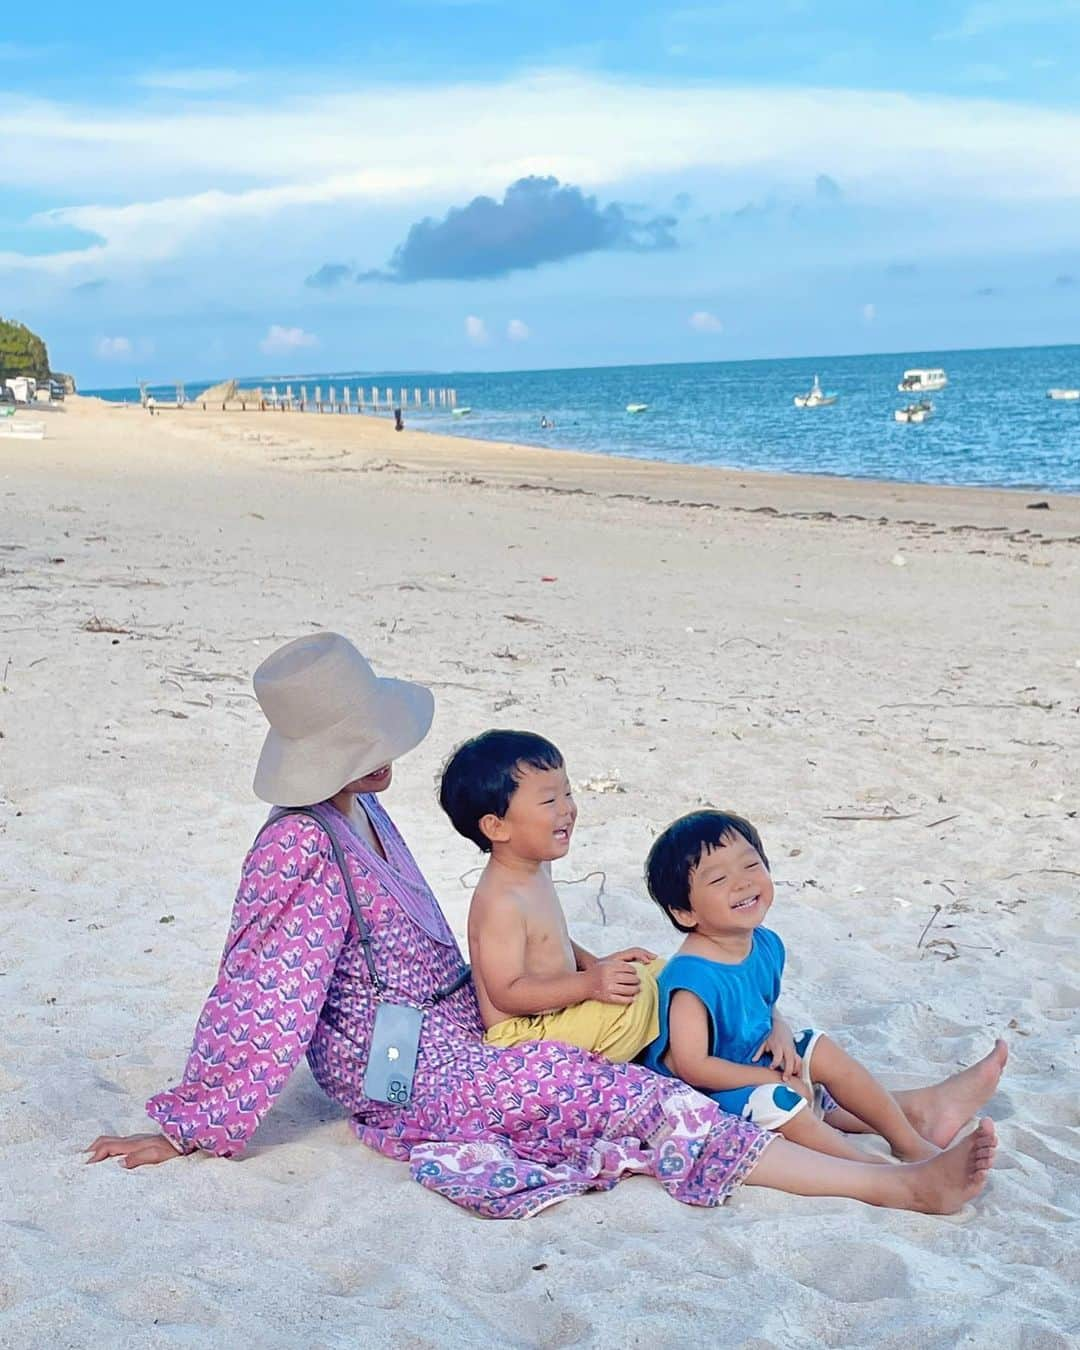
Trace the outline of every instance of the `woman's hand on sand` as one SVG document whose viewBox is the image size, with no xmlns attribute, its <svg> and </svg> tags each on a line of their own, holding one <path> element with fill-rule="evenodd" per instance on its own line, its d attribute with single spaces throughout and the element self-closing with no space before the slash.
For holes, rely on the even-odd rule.
<svg viewBox="0 0 1080 1350">
<path fill-rule="evenodd" d="M 162 1134 L 138 1134 L 129 1136 L 98 1136 L 85 1151 L 91 1155 L 86 1159 L 87 1163 L 97 1163 L 109 1158 L 117 1158 L 121 1166 L 129 1169 L 145 1165 L 158 1164 L 182 1156 L 172 1144 Z"/>
<path fill-rule="evenodd" d="M 604 958 L 596 962 L 587 972 L 590 978 L 590 998 L 601 1002 L 627 1005 L 633 1002 L 640 989 L 640 978 L 634 965 L 621 955 Z"/>
<path fill-rule="evenodd" d="M 638 963 L 646 965 L 657 959 L 655 953 L 641 947 L 632 947 L 612 954 L 605 959 Z"/>
</svg>

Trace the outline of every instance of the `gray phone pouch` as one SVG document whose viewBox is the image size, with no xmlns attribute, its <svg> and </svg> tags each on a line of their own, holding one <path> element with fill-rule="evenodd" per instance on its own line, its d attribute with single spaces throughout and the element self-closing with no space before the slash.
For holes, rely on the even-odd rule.
<svg viewBox="0 0 1080 1350">
<path fill-rule="evenodd" d="M 363 1081 L 363 1092 L 368 1099 L 400 1106 L 408 1104 L 411 1096 L 413 1080 L 419 1049 L 420 1034 L 424 1015 L 422 1010 L 406 1004 L 380 1003 L 376 1009 L 368 1061 Z"/>
</svg>

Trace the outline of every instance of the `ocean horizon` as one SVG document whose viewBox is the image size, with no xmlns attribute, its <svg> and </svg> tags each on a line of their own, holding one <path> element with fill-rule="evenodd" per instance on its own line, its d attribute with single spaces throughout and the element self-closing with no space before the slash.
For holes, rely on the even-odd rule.
<svg viewBox="0 0 1080 1350">
<path fill-rule="evenodd" d="M 379 390 L 409 388 L 454 387 L 461 416 L 446 408 L 405 408 L 406 426 L 477 438 L 667 462 L 793 474 L 806 473 L 933 484 L 1017 488 L 1063 492 L 1080 492 L 1080 402 L 1056 402 L 1046 397 L 1049 387 L 1080 387 L 1080 344 L 1066 346 L 909 352 L 843 357 L 808 357 L 499 372 L 349 371 L 252 376 L 238 381 L 243 388 L 291 385 L 295 396 L 303 383 L 311 400 L 317 384 L 325 401 L 333 384 L 340 400 L 343 385 Z M 893 412 L 921 396 L 896 391 L 905 368 L 944 367 L 949 383 L 929 396 L 935 411 L 924 424 L 897 423 Z M 837 403 L 814 409 L 796 409 L 793 397 L 808 390 L 816 375 Z M 81 391 L 116 401 L 138 401 L 138 386 Z M 193 401 L 217 380 L 185 382 L 186 396 Z M 173 400 L 175 383 L 147 386 L 158 400 Z M 648 404 L 646 412 L 628 414 L 627 404 Z"/>
</svg>

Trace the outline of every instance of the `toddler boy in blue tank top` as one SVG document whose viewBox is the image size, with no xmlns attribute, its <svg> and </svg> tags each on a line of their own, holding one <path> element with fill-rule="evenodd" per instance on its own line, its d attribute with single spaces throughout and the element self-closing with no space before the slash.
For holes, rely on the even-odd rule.
<svg viewBox="0 0 1080 1350">
<path fill-rule="evenodd" d="M 845 1133 L 875 1133 L 886 1139 L 895 1156 L 906 1161 L 924 1160 L 938 1153 L 938 1146 L 919 1133 L 899 1102 L 829 1037 L 810 1029 L 794 1033 L 777 1011 L 786 952 L 780 938 L 763 924 L 775 897 L 768 861 L 757 829 L 737 815 L 702 809 L 675 821 L 654 841 L 645 866 L 649 893 L 686 939 L 659 977 L 659 1034 L 641 1060 L 657 1073 L 678 1077 L 712 1097 L 721 1107 L 802 1145 L 835 1156 L 864 1161 L 869 1157 L 846 1139 Z"/>
</svg>

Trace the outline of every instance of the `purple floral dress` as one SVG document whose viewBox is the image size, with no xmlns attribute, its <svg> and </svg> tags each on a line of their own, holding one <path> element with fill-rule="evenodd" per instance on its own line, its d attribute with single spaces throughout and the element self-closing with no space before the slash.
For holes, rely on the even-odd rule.
<svg viewBox="0 0 1080 1350">
<path fill-rule="evenodd" d="M 532 1042 L 508 1049 L 486 1046 L 472 983 L 426 1010 L 411 1102 L 403 1108 L 367 1100 L 361 1091 L 375 1008 L 372 986 L 342 880 L 325 832 L 310 819 L 285 817 L 266 827 L 246 859 L 218 978 L 201 1013 L 182 1083 L 150 1099 L 146 1110 L 172 1141 L 222 1156 L 241 1154 L 305 1051 L 315 1078 L 326 1093 L 349 1112 L 358 1138 L 384 1154 L 408 1163 L 415 1180 L 477 1214 L 495 1218 L 524 1218 L 566 1197 L 592 1189 L 608 1189 L 630 1172 L 651 1174 L 678 1200 L 703 1207 L 720 1204 L 746 1175 L 771 1137 L 681 1083 L 556 1042 Z M 324 804 L 348 860 L 356 895 L 371 933 L 373 960 L 388 1000 L 423 1006 L 462 969 L 462 955 L 411 855 L 376 797 L 360 798 L 387 856 L 385 861 L 363 843 L 340 814 Z"/>
</svg>

